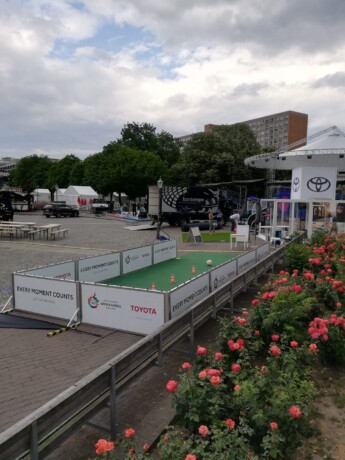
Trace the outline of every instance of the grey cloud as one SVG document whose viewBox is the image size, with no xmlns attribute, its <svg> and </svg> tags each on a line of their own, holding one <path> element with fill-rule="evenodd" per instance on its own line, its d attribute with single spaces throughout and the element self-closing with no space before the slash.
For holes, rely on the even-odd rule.
<svg viewBox="0 0 345 460">
<path fill-rule="evenodd" d="M 317 88 L 324 87 L 341 88 L 345 87 L 345 72 L 335 72 L 337 73 L 327 75 L 324 77 L 317 80 L 313 83 L 312 87 Z"/>
<path fill-rule="evenodd" d="M 236 98 L 244 96 L 258 96 L 260 92 L 260 90 L 264 89 L 268 87 L 268 84 L 264 83 L 260 83 L 248 84 L 244 83 L 235 87 L 232 93 L 232 97 Z"/>
<path fill-rule="evenodd" d="M 4 21 L 0 33 L 0 94 L 1 140 L 0 157 L 16 153 L 20 155 L 44 152 L 55 158 L 74 152 L 82 157 L 100 150 L 105 145 L 119 136 L 124 123 L 131 121 L 154 123 L 158 131 L 163 129 L 177 135 L 201 131 L 206 123 L 233 123 L 289 109 L 309 113 L 309 124 L 322 128 L 341 123 L 345 118 L 344 92 L 340 90 L 338 99 L 323 96 L 319 98 L 319 87 L 341 88 L 345 86 L 345 75 L 342 71 L 324 76 L 319 69 L 328 66 L 324 56 L 321 63 L 318 53 L 324 51 L 336 70 L 343 70 L 343 62 L 336 59 L 344 46 L 344 0 L 278 0 L 172 0 L 168 1 L 144 0 L 81 0 L 80 4 L 86 4 L 92 13 L 90 18 L 73 13 L 70 28 L 64 29 L 64 18 L 68 16 L 74 2 L 59 0 L 56 4 L 68 6 L 59 16 L 38 15 L 37 10 L 29 9 L 23 19 L 22 11 L 5 2 L 12 11 L 11 21 L 3 14 L 4 2 L 0 3 L 0 20 Z M 104 42 L 90 39 L 97 26 L 102 37 L 102 20 L 106 25 L 109 38 L 109 24 L 127 24 L 142 28 L 131 35 L 131 29 L 122 28 L 129 41 L 120 50 L 103 47 Z M 274 70 L 284 61 L 282 57 L 287 52 L 296 59 L 295 74 L 286 78 Z M 71 53 L 51 53 L 58 45 L 66 47 Z M 317 68 L 312 87 L 308 81 L 314 64 Z M 123 30 L 114 26 L 114 38 Z M 253 71 L 261 71 L 253 84 Z M 231 82 L 232 72 L 239 72 L 238 77 Z M 149 31 L 150 45 L 142 32 Z M 37 5 L 49 4 L 49 0 L 39 0 Z M 303 52 L 310 58 L 303 61 Z M 37 0 L 29 0 L 31 7 Z M 18 46 L 18 37 L 24 42 Z M 305 68 L 308 76 L 302 75 Z"/>
<path fill-rule="evenodd" d="M 128 21 L 140 22 L 141 26 L 146 26 L 155 32 L 163 44 L 171 49 L 182 47 L 213 46 L 235 46 L 242 45 L 252 48 L 258 53 L 264 53 L 268 55 L 281 53 L 287 50 L 295 49 L 307 53 L 317 53 L 339 45 L 344 42 L 345 4 L 344 0 L 281 0 L 277 2 L 270 0 L 221 0 L 210 2 L 206 0 L 191 0 L 187 2 L 180 0 L 173 0 L 166 2 L 127 0 L 126 7 L 131 10 L 132 14 L 126 16 Z"/>
</svg>

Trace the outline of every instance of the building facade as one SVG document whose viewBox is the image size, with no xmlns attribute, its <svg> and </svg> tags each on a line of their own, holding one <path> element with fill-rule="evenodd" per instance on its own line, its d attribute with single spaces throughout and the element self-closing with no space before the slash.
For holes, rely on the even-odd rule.
<svg viewBox="0 0 345 460">
<path fill-rule="evenodd" d="M 307 138 L 308 124 L 308 115 L 306 114 L 292 111 L 287 111 L 242 122 L 251 128 L 255 135 L 259 144 L 263 147 L 274 147 L 276 150 L 281 149 L 285 149 L 290 145 Z M 305 145 L 307 142 L 303 142 L 300 146 Z"/>
<path fill-rule="evenodd" d="M 0 158 L 0 172 L 4 173 L 8 173 L 12 170 L 15 169 L 16 166 L 19 161 L 19 159 L 10 157 L 2 157 L 4 158 Z"/>
<path fill-rule="evenodd" d="M 241 122 L 247 124 L 253 131 L 259 144 L 263 147 L 274 147 L 275 150 L 284 149 L 290 145 L 303 140 L 307 138 L 308 124 L 308 114 L 292 111 L 286 111 L 275 114 L 265 116 Z M 189 141 L 194 134 L 190 134 L 177 138 L 184 144 Z M 205 133 L 209 132 L 218 125 L 212 124 L 206 124 L 204 128 Z M 300 142 L 299 146 L 305 145 L 305 142 Z"/>
</svg>

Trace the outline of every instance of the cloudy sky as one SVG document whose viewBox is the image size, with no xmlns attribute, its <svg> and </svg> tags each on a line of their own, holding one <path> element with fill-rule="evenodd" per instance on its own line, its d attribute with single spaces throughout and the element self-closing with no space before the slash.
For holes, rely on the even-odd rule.
<svg viewBox="0 0 345 460">
<path fill-rule="evenodd" d="M 0 157 L 44 154 L 56 159 L 72 153 L 83 159 L 119 137 L 122 127 L 128 122 L 151 123 L 160 131 L 165 130 L 176 136 L 202 131 L 206 123 L 229 124 L 288 110 L 309 114 L 309 135 L 334 125 L 345 131 L 345 0 L 43 0 L 0 0 L 0 90 L 1 94 Z"/>
</svg>

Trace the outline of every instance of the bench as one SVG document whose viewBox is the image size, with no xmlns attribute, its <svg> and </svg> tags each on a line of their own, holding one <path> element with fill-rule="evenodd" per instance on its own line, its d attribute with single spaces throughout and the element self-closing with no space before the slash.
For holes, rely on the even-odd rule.
<svg viewBox="0 0 345 460">
<path fill-rule="evenodd" d="M 23 237 L 27 237 L 30 231 L 34 230 L 33 229 L 28 227 L 29 228 L 21 228 L 20 230 L 21 232 Z"/>
<path fill-rule="evenodd" d="M 65 237 L 67 235 L 68 231 L 68 229 L 58 229 L 60 230 L 52 231 L 51 234 L 51 239 L 52 239 L 56 240 L 56 236 L 62 235 L 60 236 Z"/>
<path fill-rule="evenodd" d="M 27 235 L 28 237 L 29 235 L 30 241 L 32 237 L 33 241 L 35 239 L 35 235 L 37 235 L 37 233 L 40 237 L 41 231 L 39 230 L 32 229 L 30 230 L 26 233 Z"/>
<path fill-rule="evenodd" d="M 10 238 L 10 240 L 13 240 L 15 234 L 17 236 L 16 230 L 12 229 L 8 229 L 2 228 L 0 230 L 1 236 L 4 233 L 8 234 L 8 235 Z"/>
</svg>

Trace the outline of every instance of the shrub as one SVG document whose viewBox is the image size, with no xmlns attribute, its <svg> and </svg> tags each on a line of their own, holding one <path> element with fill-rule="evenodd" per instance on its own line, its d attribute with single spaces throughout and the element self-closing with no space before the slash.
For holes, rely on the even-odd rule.
<svg viewBox="0 0 345 460">
<path fill-rule="evenodd" d="M 292 459 L 297 448 L 303 438 L 312 434 L 309 421 L 313 410 L 313 402 L 317 394 L 310 371 L 313 360 L 319 357 L 323 364 L 345 365 L 345 277 L 343 270 L 345 259 L 345 244 L 316 233 L 308 244 L 291 244 L 286 251 L 286 262 L 291 271 L 283 271 L 269 280 L 253 300 L 251 312 L 234 317 L 219 319 L 218 351 L 211 351 L 201 346 L 197 347 L 194 365 L 187 363 L 182 364 L 179 380 L 169 381 L 166 387 L 174 396 L 178 429 L 170 427 L 160 440 L 158 446 L 161 460 L 166 460 L 263 459 Z M 136 459 L 144 458 L 145 454 L 136 454 Z"/>
<path fill-rule="evenodd" d="M 291 243 L 286 249 L 284 253 L 284 263 L 287 271 L 291 272 L 295 269 L 300 271 L 304 269 L 308 264 L 308 260 L 310 256 L 310 251 L 306 245 L 297 243 Z"/>
</svg>

